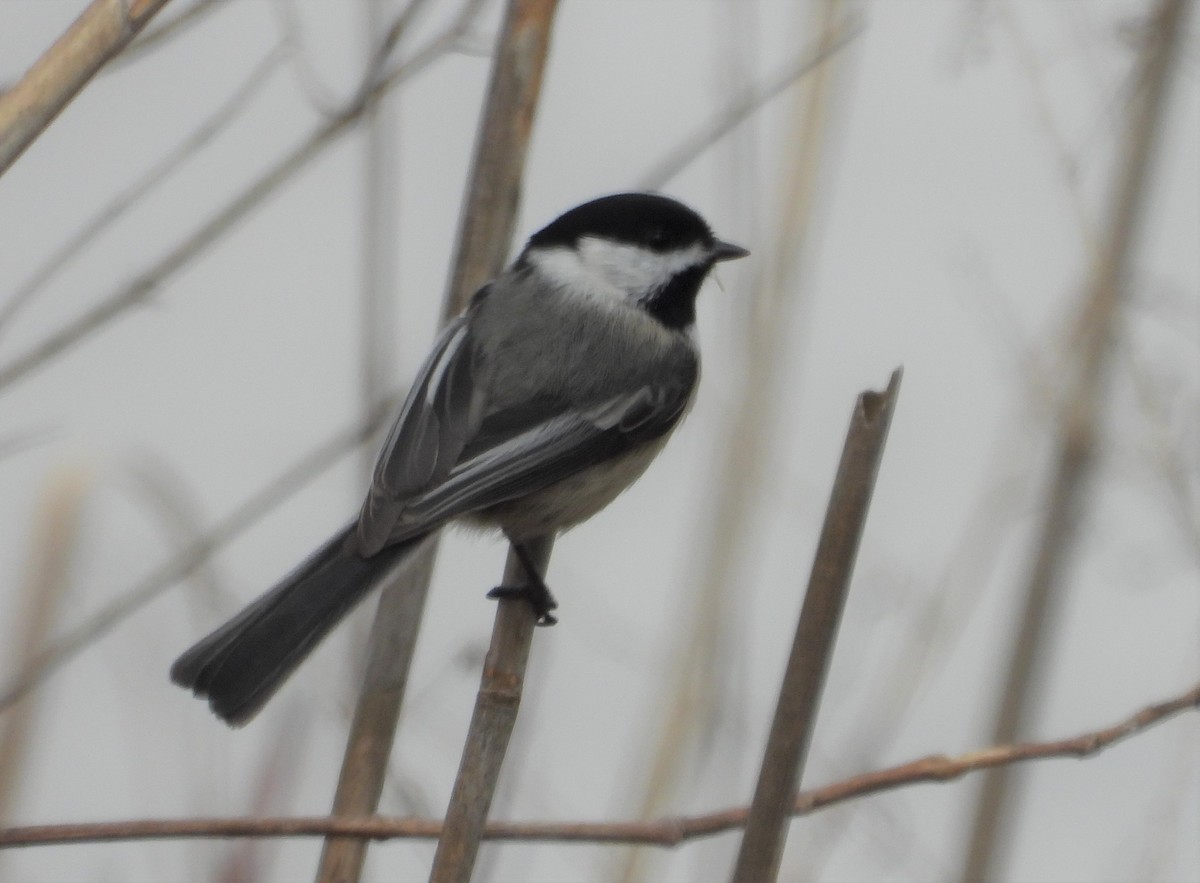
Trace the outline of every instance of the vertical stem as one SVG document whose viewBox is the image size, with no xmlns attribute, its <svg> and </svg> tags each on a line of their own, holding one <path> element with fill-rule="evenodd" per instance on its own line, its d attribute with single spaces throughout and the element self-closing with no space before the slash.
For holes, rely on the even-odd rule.
<svg viewBox="0 0 1200 883">
<path fill-rule="evenodd" d="M 368 641 L 368 657 L 364 680 L 349 734 L 331 814 L 338 817 L 370 816 L 378 805 L 412 662 L 435 557 L 436 543 L 431 541 L 425 544 L 381 594 Z M 317 883 L 353 883 L 360 878 L 369 842 L 362 838 L 327 837 L 324 844 L 317 875 Z"/>
<path fill-rule="evenodd" d="M 529 136 L 540 87 L 557 0 L 510 0 L 497 46 L 454 257 L 452 277 L 443 305 L 444 321 L 460 312 L 475 289 L 502 269 L 509 249 Z M 346 750 L 333 812 L 339 815 L 368 815 L 376 812 L 429 582 L 436 545 L 431 541 L 401 573 L 401 578 L 383 589 L 368 648 L 370 660 Z M 329 838 L 322 856 L 317 883 L 353 883 L 360 878 L 367 843 Z"/>
<path fill-rule="evenodd" d="M 78 546 L 82 509 L 91 485 L 91 477 L 78 469 L 60 467 L 43 491 L 39 509 L 34 518 L 26 576 L 19 592 L 14 593 L 19 609 L 11 624 L 5 623 L 5 660 L 20 680 L 35 665 L 60 617 L 61 603 L 68 587 L 70 573 Z M 42 694 L 27 695 L 5 710 L 0 720 L 0 826 L 8 825 L 18 795 L 20 779 L 30 742 L 38 700 L 46 696 Z"/>
<path fill-rule="evenodd" d="M 483 119 L 478 133 L 466 200 L 462 213 L 447 300 L 453 304 L 452 315 L 463 309 L 473 292 L 504 268 L 514 229 L 528 143 L 538 101 L 557 0 L 509 0 L 502 32 L 499 37 Z"/>
<path fill-rule="evenodd" d="M 857 400 L 832 491 L 756 787 L 732 879 L 736 883 L 769 883 L 777 878 L 786 834 L 816 718 L 819 702 L 829 665 L 899 388 L 901 369 L 895 370 L 885 392 L 863 392 Z"/>
<path fill-rule="evenodd" d="M 1163 125 L 1167 88 L 1185 33 L 1184 20 L 1191 0 L 1161 0 L 1153 16 L 1141 62 L 1136 95 L 1132 101 L 1103 238 L 1091 271 L 1079 327 L 1078 356 L 1064 386 L 1055 469 L 1039 540 L 1026 582 L 1024 607 L 1006 670 L 1000 704 L 993 726 L 993 744 L 1008 744 L 1021 736 L 1033 701 L 1036 674 L 1062 596 L 1061 575 L 1071 553 L 1093 463 L 1109 355 L 1121 300 L 1125 295 L 1129 262 L 1141 223 L 1154 152 Z M 997 878 L 998 846 L 1004 841 L 1011 812 L 1008 772 L 998 769 L 985 775 L 961 877 L 968 883 Z"/>
<path fill-rule="evenodd" d="M 362 291 L 361 332 L 361 382 L 363 415 L 369 418 L 389 394 L 396 372 L 394 336 L 394 285 L 393 260 L 399 246 L 396 221 L 396 147 L 393 135 L 396 95 L 384 93 L 365 110 L 362 121 L 364 140 Z M 367 53 L 375 51 L 379 35 L 384 33 L 391 3 L 387 0 L 363 0 Z M 373 445 L 363 447 L 364 473 L 369 477 L 374 464 Z"/>
<path fill-rule="evenodd" d="M 484 116 L 480 126 L 447 298 L 461 309 L 473 292 L 503 267 L 512 235 L 529 139 L 540 92 L 557 0 L 509 0 L 496 54 Z M 516 716 L 534 624 L 533 612 L 525 602 L 498 602 L 492 645 L 485 666 L 475 710 L 430 877 L 439 883 L 470 880 L 499 772 Z M 543 574 L 549 562 L 552 537 L 525 545 Z M 526 581 L 526 573 L 511 549 L 505 571 L 505 585 Z"/>
<path fill-rule="evenodd" d="M 435 542 L 420 550 L 407 567 L 384 582 L 366 646 L 368 656 L 331 811 L 333 816 L 350 817 L 373 814 L 378 806 L 416 644 L 436 552 Z M 363 110 L 364 153 L 361 342 L 361 384 L 363 413 L 373 414 L 387 397 L 394 370 L 391 259 L 397 244 L 394 201 L 395 161 L 391 133 L 393 96 L 383 92 Z M 325 838 L 316 878 L 319 883 L 353 883 L 360 878 L 370 842 L 362 838 Z M 379 74 L 380 42 L 392 5 L 385 0 L 363 0 L 366 57 L 373 59 L 363 82 L 364 95 L 376 84 Z M 369 482 L 374 462 L 375 445 L 363 446 L 363 472 Z M 398 42 L 407 23 L 403 17 L 387 36 Z"/>
<path fill-rule="evenodd" d="M 490 648 L 485 662 L 473 715 L 430 876 L 430 883 L 468 883 L 483 835 L 488 813 L 519 708 L 536 617 L 532 607 L 523 600 L 501 600 L 498 604 Z M 525 543 L 531 559 L 541 574 L 545 572 L 553 542 L 552 536 Z M 516 552 L 510 550 L 504 574 L 504 585 L 511 586 L 528 582 L 528 576 Z"/>
</svg>

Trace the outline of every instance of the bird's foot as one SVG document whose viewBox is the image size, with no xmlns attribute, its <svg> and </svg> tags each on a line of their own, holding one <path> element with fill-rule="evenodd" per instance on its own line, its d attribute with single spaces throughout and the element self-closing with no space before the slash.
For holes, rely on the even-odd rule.
<svg viewBox="0 0 1200 883">
<path fill-rule="evenodd" d="M 527 581 L 519 586 L 498 586 L 487 593 L 487 597 L 496 600 L 525 600 L 532 608 L 536 617 L 536 626 L 551 626 L 557 623 L 557 618 L 550 613 L 558 606 L 557 602 L 537 570 L 527 550 L 519 544 L 512 545 L 526 572 Z"/>
<path fill-rule="evenodd" d="M 545 585 L 539 581 L 539 585 L 527 584 L 516 586 L 498 586 L 487 593 L 488 598 L 496 600 L 526 600 L 533 609 L 536 617 L 536 625 L 543 626 L 550 626 L 557 623 L 557 618 L 550 612 L 558 607 L 557 603 L 553 596 Z"/>
</svg>

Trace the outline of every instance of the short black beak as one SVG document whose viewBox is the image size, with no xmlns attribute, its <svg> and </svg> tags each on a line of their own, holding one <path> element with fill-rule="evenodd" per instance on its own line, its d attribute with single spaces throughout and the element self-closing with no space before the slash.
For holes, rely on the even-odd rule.
<svg viewBox="0 0 1200 883">
<path fill-rule="evenodd" d="M 710 253 L 711 259 L 714 263 L 719 262 L 738 259 L 748 256 L 751 253 L 746 249 L 740 246 L 720 240 L 716 240 L 713 244 Z"/>
</svg>

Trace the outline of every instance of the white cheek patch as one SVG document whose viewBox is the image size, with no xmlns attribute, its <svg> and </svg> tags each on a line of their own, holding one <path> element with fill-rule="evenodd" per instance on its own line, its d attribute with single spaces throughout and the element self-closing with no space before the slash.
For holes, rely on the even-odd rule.
<svg viewBox="0 0 1200 883">
<path fill-rule="evenodd" d="M 566 247 L 533 251 L 528 257 L 548 279 L 565 290 L 600 299 L 624 301 L 630 298 L 640 298 L 661 288 L 680 272 L 701 265 L 708 258 L 708 250 L 700 243 L 687 249 L 661 254 L 635 246 L 592 237 L 584 237 L 577 250 Z"/>
<path fill-rule="evenodd" d="M 583 260 L 580 254 L 567 246 L 550 249 L 537 249 L 530 252 L 528 258 L 549 282 L 565 292 L 575 293 L 600 300 L 622 301 L 626 299 L 625 292 Z"/>
</svg>

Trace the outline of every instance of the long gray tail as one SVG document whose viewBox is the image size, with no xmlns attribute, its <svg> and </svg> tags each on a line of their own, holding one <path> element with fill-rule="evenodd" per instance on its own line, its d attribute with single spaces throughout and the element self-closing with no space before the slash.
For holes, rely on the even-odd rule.
<svg viewBox="0 0 1200 883">
<path fill-rule="evenodd" d="M 170 671 L 173 682 L 208 700 L 213 712 L 231 725 L 242 725 L 255 715 L 287 678 L 337 623 L 395 566 L 421 543 L 425 534 L 388 547 L 368 559 L 347 548 L 347 541 L 354 526 L 353 522 L 327 542 L 282 581 L 177 659 Z"/>
</svg>

